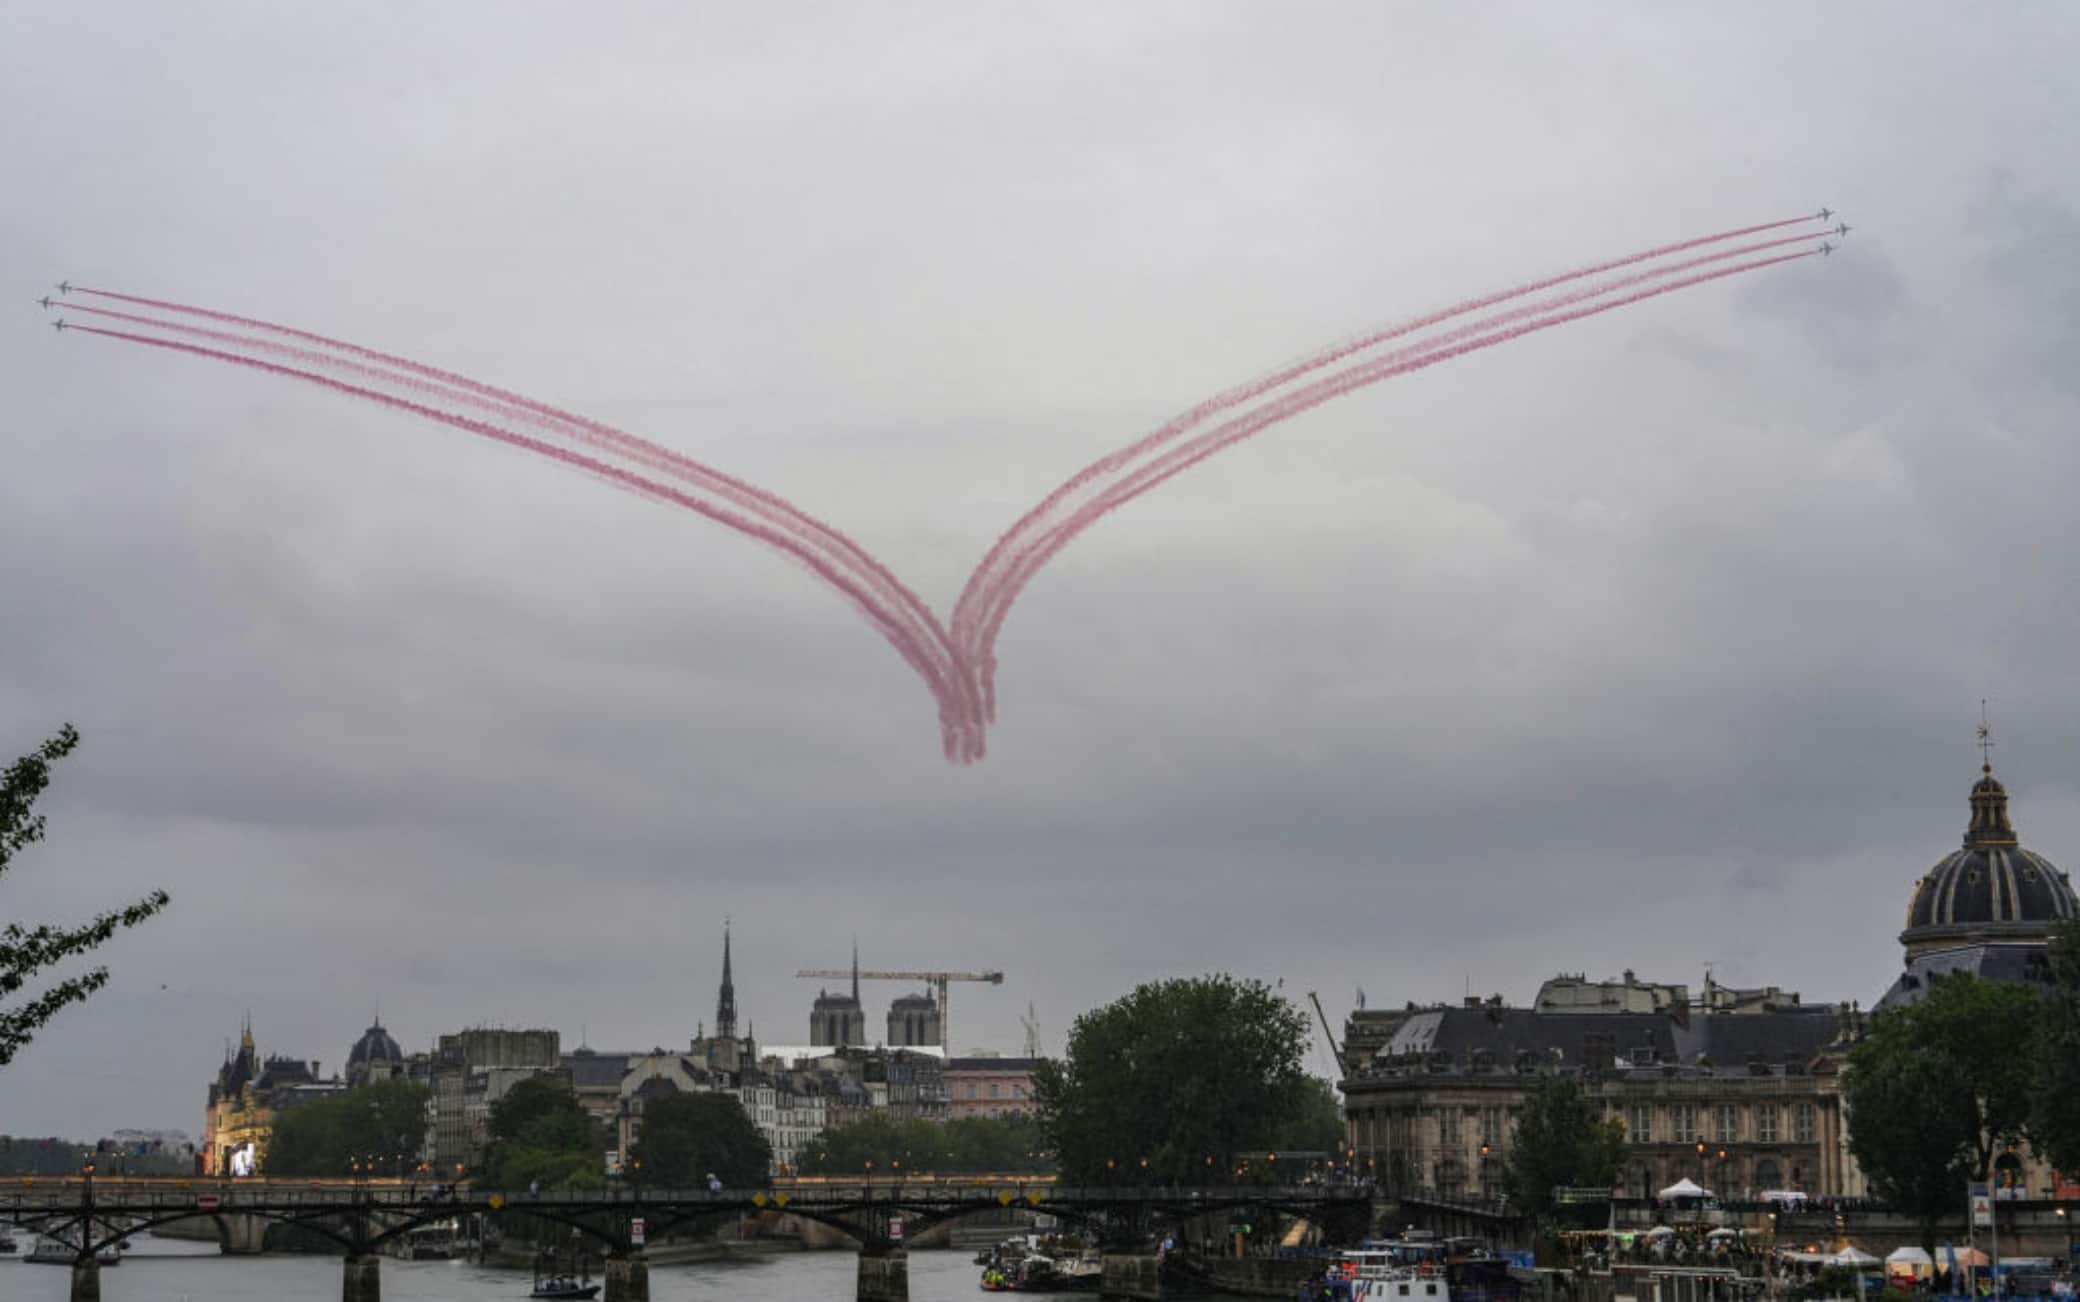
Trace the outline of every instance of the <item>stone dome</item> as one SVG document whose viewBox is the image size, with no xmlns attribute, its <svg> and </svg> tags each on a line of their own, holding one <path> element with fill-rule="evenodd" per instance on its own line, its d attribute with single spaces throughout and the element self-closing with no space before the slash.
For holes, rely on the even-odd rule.
<svg viewBox="0 0 2080 1302">
<path fill-rule="evenodd" d="M 379 1023 L 371 1026 L 350 1050 L 347 1063 L 349 1075 L 376 1064 L 402 1065 L 406 1056 L 395 1040 Z"/>
<path fill-rule="evenodd" d="M 2080 903 L 2067 875 L 2042 856 L 2020 846 L 2008 813 L 2007 794 L 1987 765 L 1971 792 L 1972 817 L 1961 849 L 1945 857 L 1916 883 L 1901 940 L 1911 957 L 1932 948 L 1975 941 L 2044 939 L 2054 923 L 2080 916 Z"/>
</svg>

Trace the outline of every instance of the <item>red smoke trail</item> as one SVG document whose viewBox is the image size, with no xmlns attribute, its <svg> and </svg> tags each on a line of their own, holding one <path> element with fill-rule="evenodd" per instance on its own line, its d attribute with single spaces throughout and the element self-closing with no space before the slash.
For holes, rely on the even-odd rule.
<svg viewBox="0 0 2080 1302">
<path fill-rule="evenodd" d="M 682 507 L 764 543 L 809 569 L 848 598 L 925 681 L 939 701 L 949 759 L 965 758 L 955 753 L 954 736 L 967 730 L 960 727 L 957 694 L 950 692 L 927 655 L 899 622 L 888 617 L 873 599 L 814 552 L 782 534 L 692 496 L 607 463 L 501 427 L 312 372 L 222 350 L 129 332 L 90 326 L 72 326 L 85 333 L 226 362 L 313 384 L 518 448 L 586 472 L 635 494 Z"/>
<path fill-rule="evenodd" d="M 995 642 L 1015 600 L 1041 567 L 1097 520 L 1226 447 L 1356 389 L 1539 331 L 1695 285 L 1810 256 L 1810 252 L 1760 259 L 1671 281 L 1667 278 L 1701 266 L 1818 238 L 1807 236 L 1765 241 L 1607 280 L 1501 312 L 1367 359 L 1272 397 L 1295 380 L 1385 342 L 1472 312 L 1662 257 L 1814 220 L 1800 217 L 1687 240 L 1477 298 L 1398 326 L 1355 337 L 1203 402 L 1142 439 L 1085 467 L 1001 535 L 966 584 L 948 628 L 890 572 L 845 536 L 776 496 L 646 440 L 464 376 L 303 330 L 188 305 L 88 288 L 81 293 L 247 328 L 316 345 L 316 349 L 74 303 L 75 310 L 291 359 L 335 374 L 323 374 L 234 352 L 119 330 L 74 326 L 91 334 L 233 363 L 365 399 L 547 457 L 645 497 L 680 506 L 771 546 L 840 591 L 919 674 L 938 702 L 944 752 L 957 763 L 982 758 L 985 727 L 994 717 Z M 621 467 L 509 429 L 509 423 L 535 428 L 688 482 L 721 502 L 704 500 Z M 490 413 L 496 420 L 479 420 L 335 377 L 341 372 L 434 401 Z M 1218 413 L 1250 403 L 1258 405 L 1180 443 L 1179 439 Z"/>
<path fill-rule="evenodd" d="M 1103 516 L 1222 449 L 1342 395 L 1391 378 L 1557 326 L 1704 283 L 1812 256 L 1811 251 L 1756 260 L 1655 286 L 1605 302 L 1547 316 L 1409 358 L 1389 356 L 1352 367 L 1315 382 L 1230 421 L 1147 464 L 1023 548 L 1013 558 L 1009 574 L 989 592 L 982 635 L 973 646 L 963 648 L 979 668 L 987 717 L 994 718 L 994 643 L 1010 607 L 1035 572 L 1078 535 Z"/>
<path fill-rule="evenodd" d="M 1748 226 L 1672 243 L 1468 300 L 1409 321 L 1356 336 L 1202 402 L 1138 441 L 1085 466 L 1001 534 L 967 583 L 950 621 L 956 642 L 969 645 L 975 613 L 971 596 L 996 585 L 995 574 L 1007 553 L 1022 546 L 1022 538 L 1074 493 L 1099 476 L 1118 469 L 1148 451 L 1178 437 L 1216 413 L 1256 399 L 1294 379 L 1373 346 L 1465 314 L 1569 282 L 1719 242 L 1818 221 L 1811 215 Z M 986 699 L 985 714 L 994 714 Z"/>
<path fill-rule="evenodd" d="M 90 287 L 74 287 L 74 294 L 87 294 L 270 332 L 369 360 L 483 396 L 589 433 L 634 459 L 693 481 L 802 539 L 806 544 L 826 548 L 841 564 L 859 574 L 914 622 L 913 637 L 940 661 L 939 671 L 954 683 L 957 694 L 973 697 L 972 678 L 955 662 L 950 639 L 935 613 L 889 570 L 846 535 L 773 494 L 654 443 L 584 417 L 462 375 L 343 340 L 255 318 L 185 304 Z M 980 699 L 973 699 L 968 714 L 980 720 Z"/>
</svg>

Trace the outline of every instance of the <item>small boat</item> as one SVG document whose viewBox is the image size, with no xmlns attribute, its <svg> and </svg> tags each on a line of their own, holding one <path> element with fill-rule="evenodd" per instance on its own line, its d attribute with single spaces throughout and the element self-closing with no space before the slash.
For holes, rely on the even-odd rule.
<svg viewBox="0 0 2080 1302">
<path fill-rule="evenodd" d="M 596 1298 L 602 1286 L 590 1281 L 589 1260 L 581 1256 L 574 1260 L 544 1251 L 535 1259 L 533 1285 L 529 1297 L 536 1299 L 569 1299 L 582 1301 Z"/>
</svg>

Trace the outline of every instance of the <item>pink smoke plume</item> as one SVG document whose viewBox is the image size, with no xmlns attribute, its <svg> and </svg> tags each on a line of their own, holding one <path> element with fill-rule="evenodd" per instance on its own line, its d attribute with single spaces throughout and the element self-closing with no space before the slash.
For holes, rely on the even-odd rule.
<svg viewBox="0 0 2080 1302">
<path fill-rule="evenodd" d="M 1211 455 L 1336 398 L 1387 380 L 1541 331 L 1702 284 L 1811 256 L 1816 250 L 1762 257 L 1751 256 L 1820 238 L 1812 234 L 1767 240 L 1682 259 L 1678 255 L 1816 220 L 1800 218 L 1737 228 L 1661 246 L 1481 296 L 1400 324 L 1354 336 L 1199 403 L 1140 439 L 1081 468 L 1002 533 L 969 577 L 946 623 L 886 567 L 843 533 L 778 496 L 648 440 L 504 389 L 399 356 L 286 325 L 163 299 L 81 287 L 71 291 L 191 321 L 69 302 L 75 311 L 164 333 L 70 324 L 81 333 L 241 366 L 374 403 L 538 455 L 643 497 L 687 509 L 776 550 L 843 596 L 917 673 L 937 703 L 943 749 L 953 763 L 977 762 L 996 713 L 996 639 L 1019 593 L 1042 566 L 1098 520 Z M 1441 332 L 1432 328 L 1506 303 L 1515 305 Z M 1578 282 L 1578 287 L 1534 301 L 1542 291 Z M 1372 353 L 1380 344 L 1415 337 L 1386 353 Z"/>
</svg>

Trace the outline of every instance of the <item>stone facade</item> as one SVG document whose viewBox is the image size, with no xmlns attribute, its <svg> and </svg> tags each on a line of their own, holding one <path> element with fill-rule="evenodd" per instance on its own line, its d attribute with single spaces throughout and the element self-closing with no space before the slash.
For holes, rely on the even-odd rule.
<svg viewBox="0 0 2080 1302">
<path fill-rule="evenodd" d="M 216 1176 L 261 1174 L 276 1115 L 300 1103 L 344 1089 L 343 1082 L 320 1080 L 318 1062 L 278 1056 L 260 1057 L 249 1024 L 243 1028 L 238 1053 L 226 1059 L 208 1090 L 203 1139 L 199 1155 L 202 1174 Z"/>
<path fill-rule="evenodd" d="M 1796 1188 L 1815 1194 L 1860 1194 L 1860 1181 L 1843 1149 L 1835 1057 L 1857 1025 L 1852 1010 L 1823 1008 L 1761 1013 L 1692 1013 L 1687 1005 L 1666 1012 L 1550 1013 L 1504 1006 L 1499 999 L 1411 1011 L 1399 1032 L 1364 1070 L 1345 1079 L 1347 1140 L 1356 1155 L 1387 1187 L 1490 1197 L 1501 1192 L 1510 1137 L 1525 1101 L 1543 1077 L 1568 1075 L 1625 1128 L 1634 1143 L 1623 1179 L 1627 1193 L 1650 1192 L 1686 1175 L 1729 1196 L 1748 1196 L 1765 1189 Z"/>
<path fill-rule="evenodd" d="M 944 1076 L 951 1115 L 956 1118 L 974 1116 L 1030 1115 L 1038 1110 L 1033 1096 L 1031 1078 L 1040 1060 L 1031 1058 L 966 1057 L 947 1060 Z"/>
</svg>

